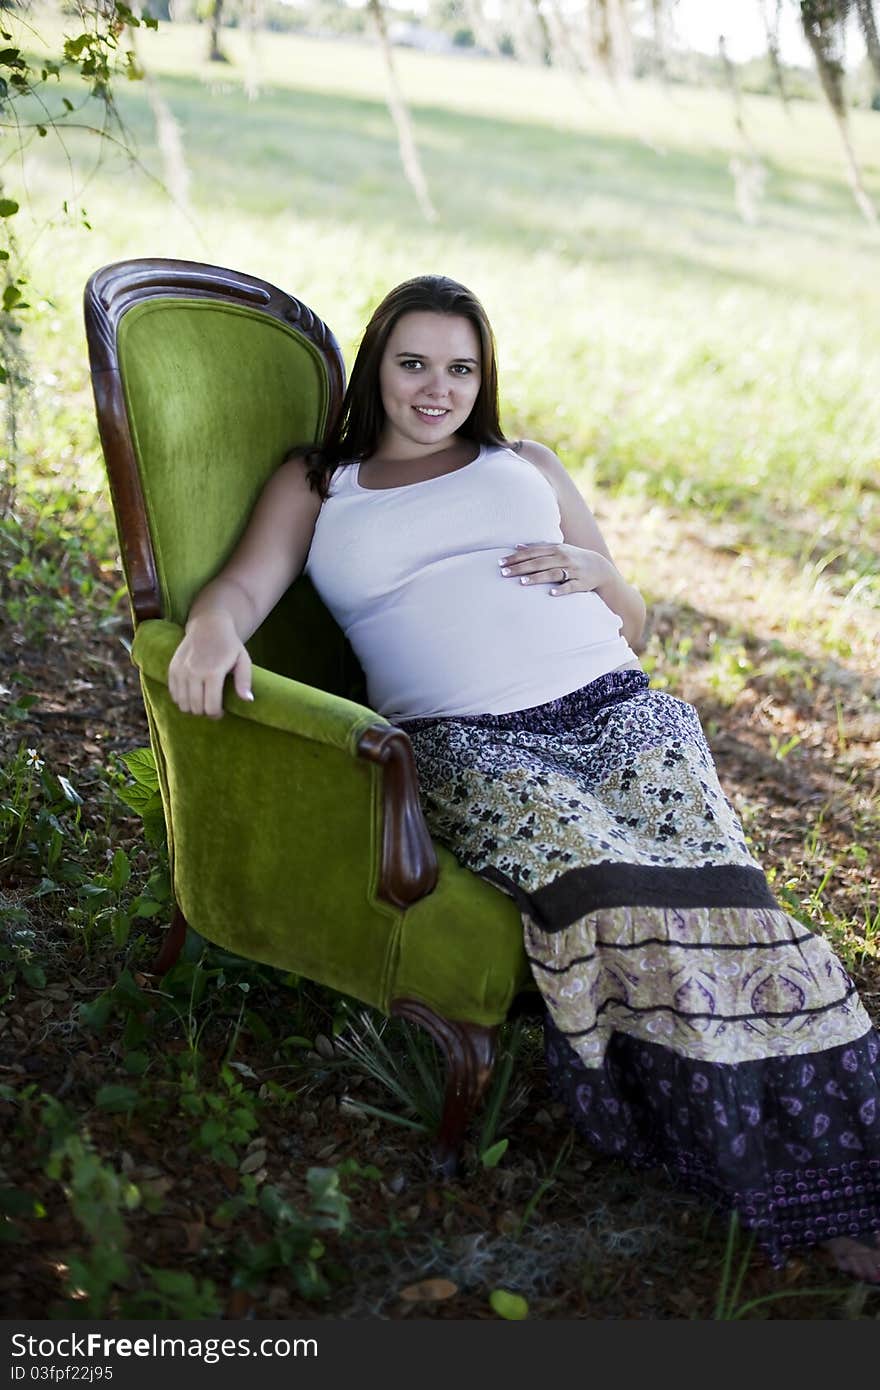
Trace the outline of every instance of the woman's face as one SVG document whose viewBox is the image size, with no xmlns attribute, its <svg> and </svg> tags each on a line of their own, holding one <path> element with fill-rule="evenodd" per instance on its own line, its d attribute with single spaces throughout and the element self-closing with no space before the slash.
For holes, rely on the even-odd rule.
<svg viewBox="0 0 880 1390">
<path fill-rule="evenodd" d="M 481 352 L 478 332 L 471 320 L 463 316 L 415 310 L 400 317 L 389 336 L 380 366 L 379 385 L 386 417 L 379 443 L 380 451 L 389 457 L 412 457 L 436 452 L 449 444 L 451 436 L 466 422 L 478 394 L 481 380 Z"/>
</svg>

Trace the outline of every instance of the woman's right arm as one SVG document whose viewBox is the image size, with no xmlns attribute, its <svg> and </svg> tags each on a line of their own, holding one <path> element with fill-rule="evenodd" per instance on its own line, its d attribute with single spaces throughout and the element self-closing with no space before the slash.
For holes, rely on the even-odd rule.
<svg viewBox="0 0 880 1390">
<path fill-rule="evenodd" d="M 222 718 L 222 692 L 226 675 L 232 672 L 235 691 L 242 698 L 251 699 L 251 661 L 244 645 L 303 569 L 322 502 L 308 484 L 304 459 L 297 455 L 283 462 L 264 486 L 242 536 L 227 564 L 199 593 L 190 607 L 184 636 L 169 665 L 168 684 L 171 697 L 183 712 Z"/>
</svg>

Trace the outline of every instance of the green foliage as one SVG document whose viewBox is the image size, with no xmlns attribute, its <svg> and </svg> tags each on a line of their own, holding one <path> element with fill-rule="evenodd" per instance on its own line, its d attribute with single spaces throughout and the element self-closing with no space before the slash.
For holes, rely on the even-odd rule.
<svg viewBox="0 0 880 1390">
<path fill-rule="evenodd" d="M 134 781 L 124 787 L 117 789 L 117 793 L 122 801 L 142 817 L 147 842 L 155 846 L 168 842 L 164 813 L 153 749 L 149 746 L 133 750 L 123 755 L 122 759 Z M 156 910 L 162 903 L 157 899 Z"/>
<path fill-rule="evenodd" d="M 348 1160 L 336 1167 L 310 1167 L 306 1172 L 309 1209 L 303 1214 L 273 1185 L 261 1187 L 258 1198 L 252 1187 L 241 1197 L 224 1204 L 222 1216 L 230 1221 L 247 1205 L 255 1204 L 271 1233 L 268 1239 L 257 1242 L 244 1238 L 237 1244 L 235 1286 L 245 1288 L 254 1288 L 276 1270 L 283 1270 L 300 1294 L 310 1299 L 327 1297 L 331 1291 L 329 1281 L 318 1265 L 325 1253 L 325 1245 L 317 1233 L 330 1232 L 342 1237 L 348 1232 L 351 1220 L 350 1201 L 343 1187 L 343 1178 L 350 1178 L 356 1185 L 361 1179 L 378 1180 L 379 1172 L 370 1165 L 361 1166 L 354 1160 Z"/>
<path fill-rule="evenodd" d="M 208 1278 L 200 1279 L 187 1271 L 162 1269 L 144 1265 L 144 1272 L 151 1285 L 121 1299 L 118 1316 L 125 1318 L 162 1319 L 181 1321 L 219 1318 L 222 1314 L 222 1305 L 215 1282 Z"/>
<path fill-rule="evenodd" d="M 43 894 L 55 891 L 59 883 L 80 883 L 83 876 L 81 868 L 70 855 L 82 844 L 83 838 L 80 828 L 82 798 L 67 778 L 55 776 L 35 749 L 18 742 L 11 758 L 0 769 L 0 868 L 7 868 L 16 863 L 26 866 L 32 873 L 42 876 L 38 892 Z"/>
<path fill-rule="evenodd" d="M 712 1317 L 716 1320 L 741 1320 L 756 1310 L 792 1297 L 834 1298 L 839 1300 L 841 1296 L 840 1288 L 814 1288 L 781 1290 L 771 1294 L 741 1302 L 741 1296 L 743 1283 L 748 1270 L 754 1244 L 754 1233 L 750 1234 L 740 1253 L 738 1268 L 734 1268 L 736 1250 L 741 1237 L 741 1230 L 738 1212 L 730 1213 L 727 1239 L 715 1307 Z"/>
<path fill-rule="evenodd" d="M 25 927 L 16 927 L 14 923 L 26 918 L 26 914 L 3 908 L 0 912 L 0 918 L 6 938 L 0 945 L 0 1008 L 4 1008 L 14 998 L 19 980 L 31 989 L 39 990 L 45 987 L 47 981 L 45 969 L 35 955 L 35 932 Z"/>
<path fill-rule="evenodd" d="M 86 100 L 99 100 L 104 108 L 104 127 L 93 126 L 94 133 L 106 136 L 110 124 L 117 121 L 111 84 L 118 73 L 132 80 L 143 76 L 132 49 L 121 46 L 120 41 L 138 27 L 158 28 L 155 18 L 136 15 L 128 5 L 110 0 L 85 0 L 76 10 L 82 33 L 64 38 L 58 57 L 33 57 L 29 50 L 12 41 L 17 37 L 33 41 L 33 31 L 30 14 L 23 18 L 4 10 L 0 19 L 0 37 L 8 46 L 0 48 L 0 109 L 20 151 L 24 148 L 31 130 L 44 139 L 51 131 L 62 136 L 70 116 L 80 114 L 68 97 L 63 97 L 60 109 L 54 108 L 46 86 L 59 81 L 72 68 L 86 87 Z M 6 420 L 9 449 L 4 476 L 0 474 L 0 511 L 5 512 L 15 497 L 17 481 L 15 469 L 18 425 L 15 395 L 27 385 L 27 368 L 18 340 L 22 331 L 22 315 L 31 308 L 26 296 L 28 280 L 24 273 L 13 221 L 22 208 L 17 198 L 7 196 L 0 178 L 0 254 L 3 282 L 0 297 L 0 383 L 8 390 Z"/>
<path fill-rule="evenodd" d="M 141 1203 L 139 1189 L 100 1158 L 87 1136 L 73 1133 L 54 1146 L 46 1165 L 47 1175 L 61 1184 L 73 1214 L 91 1243 L 90 1253 L 85 1257 L 71 1255 L 67 1261 L 67 1277 L 71 1293 L 75 1292 L 78 1300 L 77 1310 L 81 1315 L 98 1318 L 106 1314 L 112 1290 L 127 1280 L 129 1273 L 129 1260 L 126 1248 L 129 1238 L 125 1217 Z"/>
<path fill-rule="evenodd" d="M 258 1126 L 259 1100 L 248 1091 L 229 1066 L 223 1065 L 220 1071 L 220 1079 L 225 1089 L 221 1091 L 202 1090 L 194 1073 L 184 1073 L 181 1079 L 180 1108 L 188 1116 L 200 1122 L 191 1142 L 195 1149 L 207 1153 L 216 1162 L 237 1166 L 239 1159 L 236 1150 L 247 1143 Z"/>
</svg>

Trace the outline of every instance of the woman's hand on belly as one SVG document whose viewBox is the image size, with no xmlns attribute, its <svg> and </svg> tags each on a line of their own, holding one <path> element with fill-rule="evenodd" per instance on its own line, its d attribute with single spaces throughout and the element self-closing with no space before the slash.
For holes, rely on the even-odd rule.
<svg viewBox="0 0 880 1390">
<path fill-rule="evenodd" d="M 599 553 L 562 542 L 553 542 L 517 546 L 514 552 L 505 556 L 499 561 L 502 577 L 518 579 L 521 584 L 549 584 L 553 586 L 550 590 L 552 596 L 597 590 L 610 582 L 617 573 L 612 563 Z"/>
<path fill-rule="evenodd" d="M 610 610 L 619 616 L 623 626 L 623 636 L 636 651 L 644 629 L 645 605 L 640 593 L 625 581 L 611 561 L 599 552 L 570 544 L 564 541 L 519 545 L 499 561 L 503 578 L 528 586 L 550 584 L 549 595 L 555 597 L 581 592 L 596 592 Z"/>
</svg>

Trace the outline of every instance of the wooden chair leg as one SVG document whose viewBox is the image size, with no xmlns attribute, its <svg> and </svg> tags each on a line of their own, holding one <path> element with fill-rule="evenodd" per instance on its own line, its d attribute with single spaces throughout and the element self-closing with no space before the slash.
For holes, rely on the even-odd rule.
<svg viewBox="0 0 880 1390">
<path fill-rule="evenodd" d="M 433 1144 L 434 1161 L 445 1176 L 452 1177 L 457 1170 L 461 1145 L 467 1125 L 484 1093 L 494 1067 L 498 1028 L 444 1019 L 421 1002 L 412 1000 L 395 1000 L 391 1007 L 391 1013 L 421 1025 L 442 1049 L 447 1063 L 447 1079 L 441 1123 Z"/>
<path fill-rule="evenodd" d="M 168 972 L 178 960 L 186 938 L 187 922 L 179 907 L 175 906 L 173 916 L 159 952 L 152 965 L 150 973 L 161 976 Z"/>
</svg>

